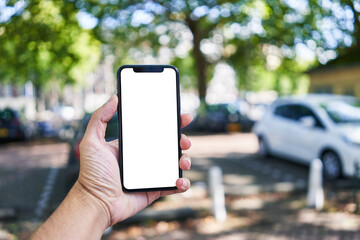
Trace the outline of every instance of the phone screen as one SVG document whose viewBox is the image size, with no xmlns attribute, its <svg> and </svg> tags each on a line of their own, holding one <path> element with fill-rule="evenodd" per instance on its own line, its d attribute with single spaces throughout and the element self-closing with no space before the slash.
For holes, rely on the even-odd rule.
<svg viewBox="0 0 360 240">
<path fill-rule="evenodd" d="M 170 67 L 161 67 L 155 68 L 155 70 L 142 66 L 141 68 L 131 67 L 124 67 L 119 69 L 119 107 L 120 144 L 121 142 L 119 159 L 122 170 L 122 179 L 123 187 L 127 190 L 162 189 L 176 188 L 175 184 L 181 173 L 179 169 L 179 158 L 180 154 L 179 145 L 179 107 L 177 69 Z"/>
</svg>

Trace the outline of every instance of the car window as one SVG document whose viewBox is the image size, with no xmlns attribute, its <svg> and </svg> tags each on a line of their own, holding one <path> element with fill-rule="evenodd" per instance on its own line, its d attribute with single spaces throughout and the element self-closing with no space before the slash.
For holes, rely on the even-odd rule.
<svg viewBox="0 0 360 240">
<path fill-rule="evenodd" d="M 315 120 L 315 126 L 317 127 L 324 128 L 324 126 L 321 121 L 313 111 L 309 108 L 305 106 L 301 105 L 297 105 L 296 108 L 298 113 L 297 120 L 299 120 L 303 117 L 307 117 L 309 116 L 314 118 Z"/>
<path fill-rule="evenodd" d="M 281 117 L 294 120 L 296 119 L 295 115 L 296 115 L 293 105 L 282 105 L 275 108 L 274 114 Z"/>
<path fill-rule="evenodd" d="M 354 102 L 336 101 L 333 101 L 329 102 L 320 104 L 320 108 L 321 106 L 326 112 L 332 121 L 337 124 L 348 123 L 359 123 L 360 121 L 360 111 L 359 104 L 358 102 Z"/>
<path fill-rule="evenodd" d="M 306 117 L 310 116 L 315 118 L 315 117 L 311 110 L 308 108 L 302 105 L 296 105 L 295 108 L 296 108 L 297 116 L 296 115 L 296 120 L 300 120 L 302 117 Z"/>
<path fill-rule="evenodd" d="M 9 121 L 13 118 L 15 117 L 13 112 L 12 111 L 8 109 L 3 109 L 5 110 L 0 110 L 0 119 L 5 121 Z"/>
<path fill-rule="evenodd" d="M 312 110 L 305 106 L 300 104 L 291 104 L 287 105 L 283 105 L 279 106 L 275 109 L 274 114 L 281 117 L 295 121 L 300 121 L 301 118 L 304 117 L 310 116 L 314 118 L 316 123 L 315 126 L 322 128 L 324 128 L 324 126 L 318 117 L 314 114 Z"/>
<path fill-rule="evenodd" d="M 214 112 L 221 112 L 226 114 L 230 113 L 230 114 L 234 113 L 239 112 L 239 111 L 238 107 L 234 104 L 216 104 L 212 105 L 207 105 L 207 111 L 211 113 Z"/>
<path fill-rule="evenodd" d="M 118 125 L 117 116 L 114 116 L 107 124 L 106 132 L 105 133 L 105 137 L 109 139 L 110 140 L 117 139 L 118 137 Z"/>
</svg>

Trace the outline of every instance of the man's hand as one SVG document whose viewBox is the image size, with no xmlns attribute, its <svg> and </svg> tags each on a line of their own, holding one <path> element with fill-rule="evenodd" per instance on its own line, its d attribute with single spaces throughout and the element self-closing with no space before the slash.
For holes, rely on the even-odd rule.
<svg viewBox="0 0 360 240">
<path fill-rule="evenodd" d="M 80 146 L 80 172 L 78 180 L 74 187 L 80 192 L 90 195 L 95 199 L 107 218 L 108 227 L 135 214 L 150 204 L 159 197 L 175 193 L 185 192 L 190 186 L 190 181 L 184 177 L 177 180 L 176 185 L 178 189 L 171 191 L 144 192 L 138 193 L 126 193 L 122 191 L 118 161 L 118 140 L 110 142 L 105 142 L 105 132 L 107 123 L 117 111 L 118 99 L 115 94 L 109 101 L 100 108 L 92 115 L 85 134 Z M 190 157 L 183 153 L 179 164 L 181 169 L 185 170 L 189 170 L 191 165 Z M 186 150 L 190 148 L 191 144 L 185 135 L 181 135 L 180 148 Z M 189 115 L 181 115 L 181 127 L 184 127 L 190 123 L 193 118 Z"/>
<path fill-rule="evenodd" d="M 115 94 L 109 101 L 100 108 L 92 115 L 85 134 L 80 146 L 80 173 L 77 181 L 64 200 L 56 210 L 37 230 L 32 236 L 30 240 L 47 239 L 57 240 L 74 239 L 100 239 L 106 229 L 110 226 L 135 214 L 147 206 L 159 197 L 175 193 L 184 192 L 189 188 L 190 184 L 189 180 L 185 178 L 178 179 L 176 185 L 178 189 L 174 191 L 166 191 L 135 193 L 124 193 L 121 186 L 118 162 L 118 141 L 105 142 L 105 132 L 107 123 L 116 112 L 118 100 Z M 186 154 L 182 154 L 179 165 L 182 170 L 189 170 L 191 165 L 191 160 Z M 189 149 L 191 143 L 183 134 L 180 141 L 180 147 L 184 150 Z M 190 115 L 181 115 L 181 126 L 184 127 L 190 123 L 192 119 Z"/>
</svg>

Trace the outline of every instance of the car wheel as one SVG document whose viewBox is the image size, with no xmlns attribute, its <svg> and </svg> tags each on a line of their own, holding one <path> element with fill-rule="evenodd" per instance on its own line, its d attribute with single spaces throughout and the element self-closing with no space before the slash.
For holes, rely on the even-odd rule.
<svg viewBox="0 0 360 240">
<path fill-rule="evenodd" d="M 336 153 L 331 151 L 326 151 L 322 156 L 323 167 L 323 171 L 325 179 L 330 180 L 334 180 L 340 177 L 342 172 L 342 168 L 340 160 L 337 154 Z"/>
<path fill-rule="evenodd" d="M 258 154 L 260 157 L 264 158 L 269 156 L 269 149 L 267 144 L 263 137 L 259 137 L 258 140 L 259 145 Z"/>
</svg>

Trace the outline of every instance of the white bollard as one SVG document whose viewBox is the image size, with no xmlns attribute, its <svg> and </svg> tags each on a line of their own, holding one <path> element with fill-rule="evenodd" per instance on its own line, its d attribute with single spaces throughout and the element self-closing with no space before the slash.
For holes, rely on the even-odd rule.
<svg viewBox="0 0 360 240">
<path fill-rule="evenodd" d="M 323 209 L 324 201 L 323 180 L 322 176 L 323 176 L 322 170 L 323 166 L 322 161 L 319 159 L 313 159 L 310 166 L 309 180 L 308 185 L 307 202 L 307 206 L 319 210 Z"/>
<path fill-rule="evenodd" d="M 219 222 L 222 222 L 226 220 L 226 219 L 225 196 L 223 183 L 222 182 L 222 172 L 221 168 L 217 166 L 214 166 L 210 168 L 209 173 L 209 182 L 210 192 L 212 200 L 212 210 L 216 220 Z"/>
</svg>

